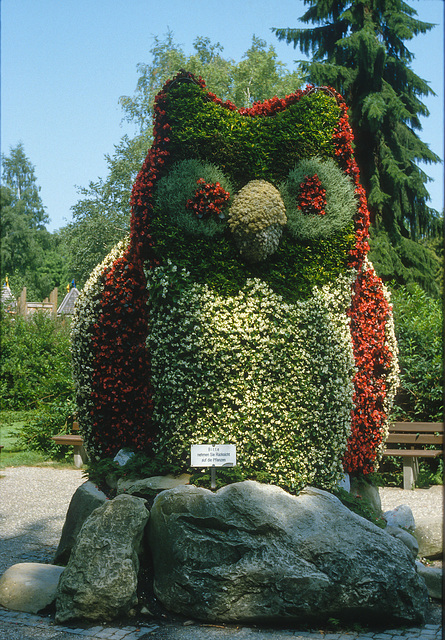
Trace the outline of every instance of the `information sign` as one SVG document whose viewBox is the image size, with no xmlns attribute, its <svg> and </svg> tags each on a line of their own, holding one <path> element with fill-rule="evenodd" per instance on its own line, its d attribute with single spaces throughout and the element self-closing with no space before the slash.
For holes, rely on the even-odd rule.
<svg viewBox="0 0 445 640">
<path fill-rule="evenodd" d="M 231 444 L 213 445 L 191 445 L 191 467 L 231 467 L 236 465 L 236 445 Z"/>
</svg>

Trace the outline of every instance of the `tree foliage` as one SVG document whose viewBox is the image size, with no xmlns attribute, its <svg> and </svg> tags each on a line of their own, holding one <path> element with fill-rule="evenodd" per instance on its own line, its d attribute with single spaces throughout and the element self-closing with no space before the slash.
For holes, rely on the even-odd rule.
<svg viewBox="0 0 445 640">
<path fill-rule="evenodd" d="M 355 135 L 355 154 L 360 170 L 377 236 L 382 242 L 381 232 L 386 235 L 398 266 L 395 272 L 379 271 L 385 279 L 394 278 L 400 283 L 416 280 L 432 293 L 438 294 L 434 277 L 435 261 L 433 252 L 427 246 L 414 244 L 419 238 L 435 234 L 437 227 L 437 212 L 428 206 L 429 197 L 427 186 L 429 179 L 418 162 L 435 163 L 440 160 L 419 137 L 417 133 L 421 129 L 420 116 L 428 116 L 428 110 L 421 100 L 425 96 L 434 93 L 426 81 L 418 77 L 409 66 L 414 56 L 404 43 L 417 35 L 431 30 L 434 25 L 416 19 L 417 12 L 402 0 L 306 0 L 309 8 L 300 19 L 303 23 L 316 25 L 305 29 L 274 28 L 278 38 L 299 47 L 305 55 L 312 54 L 312 60 L 300 64 L 308 80 L 317 85 L 330 85 L 342 94 L 350 108 L 350 121 Z M 370 257 L 378 264 L 383 258 L 377 242 Z"/>
<path fill-rule="evenodd" d="M 102 261 L 114 245 L 126 235 L 129 229 L 131 188 L 153 139 L 152 132 L 154 98 L 168 78 L 173 77 L 180 68 L 184 68 L 205 79 L 208 90 L 215 93 L 223 100 L 231 100 L 239 106 L 250 106 L 256 101 L 261 101 L 276 94 L 283 97 L 299 88 L 301 84 L 301 77 L 298 71 L 290 71 L 278 60 L 274 48 L 263 40 L 253 36 L 251 45 L 239 63 L 223 57 L 223 48 L 219 43 L 213 44 L 207 37 L 197 37 L 193 44 L 194 52 L 188 57 L 174 39 L 173 33 L 169 30 L 164 39 L 155 37 L 151 52 L 152 62 L 138 64 L 139 77 L 134 95 L 120 97 L 125 120 L 135 125 L 137 134 L 133 139 L 125 135 L 116 147 L 114 156 L 106 156 L 109 172 L 106 178 L 93 182 L 79 192 L 82 197 L 73 208 L 73 221 L 66 229 L 65 237 L 69 248 L 70 267 L 78 282 L 83 284 L 95 266 Z"/>
<path fill-rule="evenodd" d="M 50 291 L 67 280 L 65 268 L 65 252 L 61 234 L 50 234 L 45 227 L 49 220 L 42 202 L 34 168 L 25 153 L 23 144 L 19 143 L 16 147 L 11 148 L 9 156 L 2 154 L 2 164 L 1 209 L 2 213 L 0 225 L 1 239 L 1 278 L 8 276 L 12 291 L 17 297 L 23 287 L 27 287 L 28 299 L 41 300 L 49 295 Z"/>
<path fill-rule="evenodd" d="M 395 322 L 395 327 L 399 350 L 400 378 L 401 382 L 394 410 L 396 419 L 418 421 L 443 421 L 443 352 L 442 329 L 442 309 L 440 301 L 431 298 L 417 285 L 413 284 L 408 287 L 398 287 L 392 294 Z"/>
</svg>

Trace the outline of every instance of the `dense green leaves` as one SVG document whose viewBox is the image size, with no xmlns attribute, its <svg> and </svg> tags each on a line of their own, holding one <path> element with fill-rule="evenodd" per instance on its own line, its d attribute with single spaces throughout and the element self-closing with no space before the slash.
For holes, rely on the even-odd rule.
<svg viewBox="0 0 445 640">
<path fill-rule="evenodd" d="M 398 270 L 392 274 L 404 282 L 415 280 L 437 295 L 434 273 L 431 269 L 431 255 L 421 245 L 406 251 L 406 239 L 415 240 L 435 233 L 437 213 L 428 206 L 429 195 L 427 189 L 428 177 L 418 165 L 419 162 L 434 163 L 440 160 L 415 133 L 421 129 L 420 116 L 428 116 L 428 110 L 421 101 L 423 97 L 434 93 L 426 81 L 418 77 L 410 67 L 413 56 L 404 42 L 432 29 L 434 25 L 417 20 L 416 11 L 402 0 L 327 0 L 323 2 L 309 0 L 304 4 L 311 5 L 300 19 L 303 23 L 316 25 L 311 28 L 300 29 L 282 28 L 274 30 L 279 39 L 300 47 L 306 55 L 312 54 L 312 60 L 301 63 L 307 79 L 317 85 L 331 85 L 342 94 L 350 108 L 349 115 L 355 138 L 355 156 L 361 172 L 361 181 L 366 190 L 372 219 L 387 232 L 393 253 L 397 254 Z M 382 257 L 375 259 L 377 267 Z"/>
<path fill-rule="evenodd" d="M 394 310 L 396 335 L 399 347 L 399 359 L 401 384 L 394 409 L 396 419 L 418 421 L 441 421 L 443 417 L 443 352 L 442 329 L 442 310 L 440 302 L 431 298 L 417 285 L 395 289 L 392 295 Z"/>
<path fill-rule="evenodd" d="M 2 313 L 1 352 L 0 356 L 2 409 L 27 409 L 71 398 L 74 390 L 71 374 L 71 364 L 69 326 L 65 320 L 55 319 L 46 313 L 36 313 L 27 318 Z"/>
<path fill-rule="evenodd" d="M 297 90 L 302 83 L 298 71 L 290 71 L 278 59 L 273 46 L 267 46 L 266 42 L 254 36 L 250 47 L 239 64 L 222 56 L 223 48 L 219 43 L 213 44 L 207 37 L 197 37 L 194 42 L 194 53 L 188 57 L 174 39 L 173 33 L 169 31 L 163 40 L 156 37 L 151 51 L 152 62 L 138 65 L 139 78 L 134 96 L 121 96 L 120 101 L 125 119 L 134 124 L 138 133 L 134 139 L 124 136 L 116 147 L 114 155 L 106 157 L 109 170 L 108 176 L 95 182 L 80 190 L 81 198 L 73 208 L 73 221 L 65 230 L 70 270 L 78 283 L 83 284 L 95 266 L 101 262 L 115 244 L 125 236 L 129 229 L 131 188 L 152 141 L 153 108 L 155 96 L 161 89 L 166 80 L 172 77 L 182 68 L 204 77 L 208 89 L 224 100 L 230 99 L 239 106 L 250 106 L 254 102 L 276 95 L 284 96 Z"/>
<path fill-rule="evenodd" d="M 65 268 L 65 250 L 60 233 L 49 234 L 45 226 L 49 221 L 40 197 L 33 166 L 25 155 L 23 146 L 20 142 L 15 148 L 11 148 L 9 156 L 2 155 L 2 172 L 3 184 L 1 188 L 1 277 L 3 282 L 7 275 L 14 295 L 18 297 L 23 287 L 27 287 L 28 300 L 40 301 L 47 297 L 53 288 L 69 281 Z"/>
</svg>

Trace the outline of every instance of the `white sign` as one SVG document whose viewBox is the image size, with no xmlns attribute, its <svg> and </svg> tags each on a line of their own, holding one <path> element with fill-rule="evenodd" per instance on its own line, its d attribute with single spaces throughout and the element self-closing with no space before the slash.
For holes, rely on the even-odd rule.
<svg viewBox="0 0 445 640">
<path fill-rule="evenodd" d="M 236 465 L 236 446 L 232 444 L 225 444 L 221 445 L 191 445 L 191 467 L 231 467 Z"/>
</svg>

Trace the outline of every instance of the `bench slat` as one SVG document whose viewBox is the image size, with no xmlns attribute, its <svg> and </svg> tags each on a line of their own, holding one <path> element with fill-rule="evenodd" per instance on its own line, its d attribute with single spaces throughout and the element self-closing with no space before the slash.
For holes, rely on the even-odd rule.
<svg viewBox="0 0 445 640">
<path fill-rule="evenodd" d="M 388 443 L 423 444 L 430 444 L 443 445 L 443 434 L 436 435 L 432 434 L 401 434 L 403 433 L 395 434 L 390 433 L 385 441 Z"/>
<path fill-rule="evenodd" d="M 51 437 L 58 444 L 79 446 L 83 444 L 83 438 L 79 435 L 71 434 L 73 435 L 67 434 L 62 434 Z"/>
<path fill-rule="evenodd" d="M 444 423 L 442 422 L 435 423 L 413 422 L 396 422 L 389 425 L 389 433 L 396 432 L 423 433 L 435 433 L 433 432 L 444 433 Z"/>
<path fill-rule="evenodd" d="M 385 449 L 382 455 L 387 456 L 392 455 L 390 456 L 413 457 L 424 457 L 433 458 L 439 456 L 444 452 L 441 450 L 428 450 L 424 449 L 420 450 L 408 449 Z"/>
</svg>

